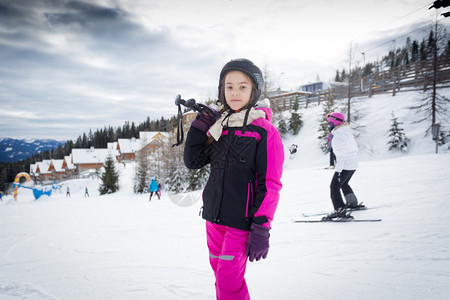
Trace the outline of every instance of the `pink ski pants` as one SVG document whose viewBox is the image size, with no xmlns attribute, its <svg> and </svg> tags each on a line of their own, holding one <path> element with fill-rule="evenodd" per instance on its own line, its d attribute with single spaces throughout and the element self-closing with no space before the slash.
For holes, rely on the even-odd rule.
<svg viewBox="0 0 450 300">
<path fill-rule="evenodd" d="M 246 268 L 247 260 L 246 250 L 249 233 L 249 231 L 242 230 L 212 223 L 207 221 L 206 223 L 207 243 L 209 251 L 210 263 L 215 275 L 216 280 L 215 284 L 217 300 L 250 300 L 250 298 L 244 277 Z"/>
</svg>

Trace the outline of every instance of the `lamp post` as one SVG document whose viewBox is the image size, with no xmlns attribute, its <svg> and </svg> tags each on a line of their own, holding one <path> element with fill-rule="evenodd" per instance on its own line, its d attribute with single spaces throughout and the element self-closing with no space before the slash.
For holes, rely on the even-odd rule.
<svg viewBox="0 0 450 300">
<path fill-rule="evenodd" d="M 280 80 L 282 75 L 284 75 L 284 72 L 281 72 L 279 77 L 278 80 L 278 91 L 280 92 L 281 91 L 280 86 Z"/>
<path fill-rule="evenodd" d="M 361 93 L 363 90 L 363 80 L 365 65 L 365 53 L 363 52 L 361 53 L 363 57 L 363 67 L 361 73 Z"/>
</svg>

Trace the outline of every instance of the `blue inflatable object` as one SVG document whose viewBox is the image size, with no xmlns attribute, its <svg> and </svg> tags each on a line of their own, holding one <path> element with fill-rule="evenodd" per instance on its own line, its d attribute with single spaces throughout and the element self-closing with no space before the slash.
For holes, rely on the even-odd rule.
<svg viewBox="0 0 450 300">
<path fill-rule="evenodd" d="M 51 196 L 52 192 L 52 189 L 50 189 L 46 191 L 35 188 L 31 189 L 33 190 L 33 194 L 36 200 L 43 195 Z"/>
<path fill-rule="evenodd" d="M 38 186 L 31 188 L 33 187 L 27 187 L 20 184 L 17 184 L 19 188 L 24 188 L 32 190 L 35 200 L 37 200 L 43 195 L 51 196 L 53 189 L 60 189 L 60 186 L 57 184 L 55 183 L 54 182 L 50 188 L 49 186 L 45 187 Z M 12 184 L 15 185 L 16 183 Z"/>
</svg>

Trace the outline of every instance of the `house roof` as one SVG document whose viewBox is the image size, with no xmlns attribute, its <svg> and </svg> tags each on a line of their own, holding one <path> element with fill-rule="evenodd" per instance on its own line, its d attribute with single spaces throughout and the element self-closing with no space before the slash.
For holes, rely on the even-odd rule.
<svg viewBox="0 0 450 300">
<path fill-rule="evenodd" d="M 336 86 L 340 86 L 345 85 L 345 83 L 333 81 L 314 81 L 316 82 L 311 82 L 303 84 L 300 85 L 299 90 L 302 90 L 303 87 L 311 86 L 319 84 L 323 84 L 322 89 L 325 90 Z"/>
<path fill-rule="evenodd" d="M 47 174 L 52 173 L 49 170 L 49 166 L 51 161 L 49 160 L 45 160 L 41 162 L 37 162 L 36 165 L 35 173 L 43 174 Z"/>
<path fill-rule="evenodd" d="M 62 166 L 64 161 L 63 159 L 55 160 L 57 159 L 52 159 L 49 166 L 49 171 L 55 170 L 55 172 L 65 172 L 65 170 Z"/>
<path fill-rule="evenodd" d="M 142 144 L 140 139 L 136 139 L 135 138 L 131 139 L 118 139 L 117 146 L 117 151 L 118 149 L 120 153 L 134 153 L 139 150 L 142 149 Z"/>
<path fill-rule="evenodd" d="M 117 151 L 116 150 L 106 149 L 100 149 L 91 148 L 87 149 L 72 149 L 72 163 L 75 164 L 101 163 L 103 164 L 106 160 L 106 159 L 110 154 L 113 158 L 117 155 Z"/>
<path fill-rule="evenodd" d="M 69 170 L 73 170 L 74 168 L 71 157 L 71 155 L 67 156 L 65 156 L 63 161 L 62 168 L 66 169 L 67 168 Z"/>
<path fill-rule="evenodd" d="M 126 154 L 127 153 L 135 153 L 139 151 L 147 145 L 154 142 L 156 140 L 164 139 L 169 137 L 169 132 L 153 131 L 141 131 L 139 134 L 140 139 L 131 138 L 133 139 L 118 139 L 116 149 L 120 151 L 120 153 Z"/>
<path fill-rule="evenodd" d="M 167 132 L 155 131 L 141 131 L 139 134 L 140 139 L 145 143 L 148 144 L 152 142 L 153 140 L 158 139 L 162 139 L 167 138 L 171 135 Z"/>
</svg>

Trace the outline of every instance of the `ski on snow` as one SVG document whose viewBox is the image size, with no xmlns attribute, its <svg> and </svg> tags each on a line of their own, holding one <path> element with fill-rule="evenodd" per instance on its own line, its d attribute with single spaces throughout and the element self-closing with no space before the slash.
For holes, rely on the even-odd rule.
<svg viewBox="0 0 450 300">
<path fill-rule="evenodd" d="M 340 223 L 359 222 L 379 222 L 383 220 L 381 219 L 360 219 L 348 218 L 344 218 L 342 219 L 294 219 L 293 222 L 296 223 L 318 223 L 325 222 L 323 223 L 329 222 Z"/>
<path fill-rule="evenodd" d="M 342 222 L 340 223 L 347 222 L 380 222 L 382 219 L 356 219 L 350 214 L 355 211 L 364 210 L 369 209 L 361 203 L 358 207 L 353 208 L 349 208 L 346 210 L 344 210 L 344 215 L 332 218 L 328 217 L 329 213 L 323 213 L 323 212 L 311 214 L 303 214 L 303 218 L 293 219 L 293 222 L 298 223 L 309 223 L 332 222 Z M 321 216 L 325 216 L 319 219 L 313 217 L 319 217 Z"/>
<path fill-rule="evenodd" d="M 303 213 L 303 217 L 311 217 L 320 216 L 324 216 L 329 214 L 329 212 L 328 212 L 322 211 L 324 212 L 310 213 Z M 370 209 L 365 206 L 361 206 L 363 207 L 349 208 L 349 210 L 350 212 L 364 210 Z"/>
</svg>

